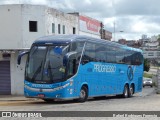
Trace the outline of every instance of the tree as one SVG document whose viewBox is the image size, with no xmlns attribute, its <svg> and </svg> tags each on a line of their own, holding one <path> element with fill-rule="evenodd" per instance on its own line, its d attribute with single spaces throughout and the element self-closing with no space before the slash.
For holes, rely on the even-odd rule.
<svg viewBox="0 0 160 120">
<path fill-rule="evenodd" d="M 147 71 L 148 72 L 150 68 L 150 63 L 148 59 L 144 59 L 144 71 Z"/>
</svg>

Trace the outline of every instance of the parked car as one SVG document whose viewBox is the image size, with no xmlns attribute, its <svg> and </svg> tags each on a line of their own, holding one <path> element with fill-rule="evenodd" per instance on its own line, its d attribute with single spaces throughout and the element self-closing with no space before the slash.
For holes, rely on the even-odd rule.
<svg viewBox="0 0 160 120">
<path fill-rule="evenodd" d="M 147 78 L 143 77 L 143 87 L 148 86 L 153 87 L 153 82 L 151 78 Z"/>
</svg>

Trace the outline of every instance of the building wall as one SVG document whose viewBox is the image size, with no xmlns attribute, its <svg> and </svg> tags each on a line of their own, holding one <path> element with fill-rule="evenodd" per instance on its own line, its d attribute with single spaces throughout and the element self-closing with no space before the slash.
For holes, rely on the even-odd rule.
<svg viewBox="0 0 160 120">
<path fill-rule="evenodd" d="M 78 16 L 70 15 L 71 14 L 66 14 L 55 9 L 40 5 L 26 5 L 21 4 L 23 5 L 6 5 L 0 6 L 0 27 L 1 25 L 0 34 L 0 39 L 1 43 L 0 45 L 0 49 L 15 49 L 30 48 L 31 44 L 38 38 L 47 35 L 58 35 L 58 24 L 62 25 L 61 26 L 61 34 L 63 34 L 63 30 L 62 28 L 64 24 L 65 28 L 65 34 L 73 34 L 73 27 L 75 28 L 76 32 L 76 34 L 79 34 L 79 24 Z M 30 32 L 29 29 L 29 21 L 37 21 L 37 32 Z M 55 33 L 52 33 L 52 23 L 55 23 Z"/>
<path fill-rule="evenodd" d="M 21 12 L 21 6 L 19 5 L 0 5 L 0 40 L 1 44 L 0 45 L 0 49 L 13 49 L 22 48 L 22 37 L 21 39 L 22 35 L 21 33 L 22 29 L 22 24 L 21 17 L 22 19 Z"/>
<path fill-rule="evenodd" d="M 143 52 L 144 58 L 152 59 L 160 57 L 160 51 L 145 51 Z"/>
<path fill-rule="evenodd" d="M 59 34 L 58 31 L 58 24 L 60 24 L 60 34 L 64 34 L 63 33 L 63 24 L 65 27 L 65 34 L 73 34 L 73 27 L 74 27 L 76 31 L 74 32 L 77 34 L 79 34 L 78 16 L 70 15 L 71 14 L 66 14 L 62 12 L 52 8 L 46 8 L 45 14 L 45 18 L 46 22 L 45 20 L 46 31 L 46 35 L 57 35 Z M 52 23 L 56 24 L 55 25 L 55 33 L 52 33 Z"/>
<path fill-rule="evenodd" d="M 0 61 L 10 61 L 10 73 L 11 89 L 11 94 L 14 95 L 23 95 L 24 79 L 24 73 L 26 58 L 26 56 L 22 58 L 22 62 L 20 66 L 17 65 L 17 61 L 18 53 L 20 52 L 16 51 L 13 51 L 9 53 L 11 54 L 10 58 L 4 59 L 6 58 L 3 58 L 2 54 L 4 53 L 0 52 Z"/>
<path fill-rule="evenodd" d="M 79 17 L 67 14 L 66 14 L 55 9 L 46 7 L 47 6 L 33 5 L 22 5 L 22 17 L 23 25 L 22 23 L 23 35 L 23 48 L 30 48 L 30 47 L 34 40 L 35 40 L 40 37 L 47 35 L 58 35 L 58 24 L 60 24 L 60 28 L 61 28 L 60 34 L 63 34 L 63 24 L 65 27 L 65 34 L 73 34 L 73 26 L 76 30 L 76 34 L 78 34 L 78 18 Z M 37 21 L 37 26 L 38 31 L 36 32 L 30 32 L 29 29 L 29 21 Z M 56 24 L 55 25 L 55 33 L 52 33 L 52 23 Z M 38 8 L 38 12 L 37 10 Z"/>
<path fill-rule="evenodd" d="M 81 35 L 85 35 L 97 38 L 101 38 L 100 30 L 101 28 L 101 22 L 97 20 L 83 15 L 79 15 L 79 34 Z"/>
<path fill-rule="evenodd" d="M 112 37 L 112 33 L 106 30 L 103 30 L 102 38 L 108 40 L 110 40 L 111 42 Z"/>
<path fill-rule="evenodd" d="M 22 34 L 23 48 L 30 48 L 31 44 L 38 38 L 46 35 L 45 22 L 45 11 L 46 7 L 45 6 L 33 5 L 21 5 L 22 17 Z M 29 21 L 37 21 L 37 32 L 30 32 L 29 29 Z"/>
<path fill-rule="evenodd" d="M 21 65 L 17 65 L 17 61 L 18 53 L 19 53 L 17 50 L 16 52 L 11 54 L 10 67 L 11 65 L 11 94 L 16 95 L 23 95 L 24 93 L 24 72 L 26 60 L 26 56 L 22 58 L 21 63 Z"/>
<path fill-rule="evenodd" d="M 81 35 L 84 35 L 96 38 L 100 38 L 100 36 L 98 35 L 93 34 L 81 31 L 79 31 L 80 36 Z"/>
</svg>

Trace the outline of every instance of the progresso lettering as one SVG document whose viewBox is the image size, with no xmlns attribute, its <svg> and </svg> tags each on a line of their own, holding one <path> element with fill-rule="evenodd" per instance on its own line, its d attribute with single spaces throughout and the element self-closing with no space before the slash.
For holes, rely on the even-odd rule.
<svg viewBox="0 0 160 120">
<path fill-rule="evenodd" d="M 94 72 L 110 72 L 111 73 L 116 71 L 116 66 L 114 65 L 104 65 L 98 64 L 94 64 Z"/>
</svg>

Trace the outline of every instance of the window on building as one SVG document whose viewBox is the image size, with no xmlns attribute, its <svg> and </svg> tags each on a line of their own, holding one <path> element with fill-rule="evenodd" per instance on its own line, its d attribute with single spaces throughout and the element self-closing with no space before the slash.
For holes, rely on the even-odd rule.
<svg viewBox="0 0 160 120">
<path fill-rule="evenodd" d="M 55 25 L 56 24 L 52 23 L 52 33 L 55 33 Z"/>
<path fill-rule="evenodd" d="M 63 34 L 65 34 L 65 25 L 63 25 Z"/>
<path fill-rule="evenodd" d="M 58 34 L 61 34 L 60 24 L 58 24 Z"/>
<path fill-rule="evenodd" d="M 29 31 L 32 32 L 37 32 L 38 31 L 37 28 L 37 21 L 29 21 Z"/>
<path fill-rule="evenodd" d="M 73 27 L 73 34 L 76 34 L 76 29 L 77 28 Z"/>
</svg>

